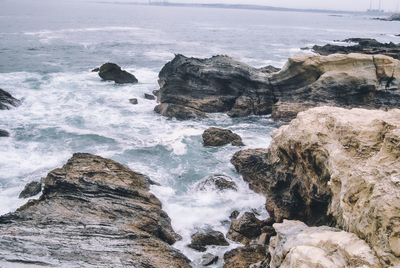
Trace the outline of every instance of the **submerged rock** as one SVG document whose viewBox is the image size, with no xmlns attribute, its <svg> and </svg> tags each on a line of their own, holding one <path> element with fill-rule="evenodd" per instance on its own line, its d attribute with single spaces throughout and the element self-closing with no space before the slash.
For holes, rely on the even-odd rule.
<svg viewBox="0 0 400 268">
<path fill-rule="evenodd" d="M 202 255 L 201 265 L 204 266 L 209 266 L 218 262 L 219 257 L 210 253 L 209 253 Z"/>
<path fill-rule="evenodd" d="M 41 191 L 42 186 L 40 182 L 34 181 L 31 182 L 27 184 L 26 185 L 21 193 L 20 192 L 19 198 L 27 198 L 32 197 L 40 193 Z"/>
<path fill-rule="evenodd" d="M 144 95 L 145 99 L 151 100 L 155 100 L 157 98 L 153 95 L 145 93 Z"/>
<path fill-rule="evenodd" d="M 243 116 L 272 114 L 273 118 L 288 121 L 292 119 L 300 112 L 313 107 L 325 105 L 348 107 L 359 107 L 381 109 L 400 107 L 400 61 L 383 55 L 347 54 L 349 55 L 336 54 L 327 56 L 313 55 L 301 55 L 290 58 L 285 66 L 281 71 L 269 74 L 225 56 L 217 56 L 207 59 L 188 58 L 179 54 L 170 62 L 166 64 L 159 74 L 160 91 L 158 97 L 159 104 L 154 110 L 164 116 L 182 119 L 204 118 L 209 113 L 224 112 L 233 117 Z"/>
<path fill-rule="evenodd" d="M 277 232 L 277 236 L 273 237 L 270 244 L 269 249 L 271 256 L 270 268 L 308 267 L 333 268 L 352 267 L 364 267 L 377 268 L 382 267 L 379 262 L 372 249 L 362 240 L 353 234 L 333 228 L 324 226 L 320 227 L 309 227 L 303 223 L 298 221 L 288 221 L 286 220 L 282 223 L 276 223 L 274 226 Z"/>
<path fill-rule="evenodd" d="M 0 90 L 0 110 L 8 110 L 12 108 L 12 107 L 16 107 L 21 104 L 20 103 L 21 101 L 15 98 L 9 93 L 1 89 Z"/>
<path fill-rule="evenodd" d="M 263 225 L 263 223 L 261 220 L 257 219 L 254 213 L 246 212 L 241 216 L 237 219 L 233 219 L 229 230 L 226 237 L 234 241 L 239 242 L 243 244 L 249 244 L 252 240 L 256 239 L 260 236 Z"/>
<path fill-rule="evenodd" d="M 350 110 L 331 107 L 320 107 L 311 109 L 298 115 L 288 126 L 281 127 L 274 135 L 270 148 L 266 149 L 246 150 L 236 153 L 231 161 L 254 191 L 265 194 L 267 200 L 266 207 L 270 215 L 277 223 L 285 219 L 293 219 L 300 220 L 310 225 L 335 225 L 358 236 L 366 241 L 376 253 L 383 266 L 400 265 L 400 224 L 399 220 L 400 206 L 400 110 L 396 109 L 388 111 L 357 109 Z"/>
<path fill-rule="evenodd" d="M 101 78 L 106 81 L 113 81 L 118 84 L 133 83 L 138 83 L 138 81 L 135 76 L 126 71 L 121 69 L 121 67 L 116 64 L 112 63 L 104 63 L 99 69 L 98 73 Z"/>
<path fill-rule="evenodd" d="M 129 99 L 129 102 L 134 105 L 137 105 L 138 103 L 138 99 L 136 98 L 131 98 L 133 99 Z"/>
<path fill-rule="evenodd" d="M 198 191 L 205 191 L 210 190 L 221 191 L 230 190 L 237 191 L 237 186 L 233 179 L 225 175 L 217 174 L 210 176 L 199 182 L 195 185 L 195 189 Z"/>
<path fill-rule="evenodd" d="M 203 141 L 204 146 L 223 146 L 228 144 L 232 144 L 234 146 L 244 146 L 244 145 L 240 136 L 230 130 L 212 127 L 204 131 L 202 135 Z"/>
<path fill-rule="evenodd" d="M 2 130 L 0 128 L 0 137 L 9 137 L 10 135 L 8 131 Z"/>
<path fill-rule="evenodd" d="M 236 248 L 232 250 L 225 253 L 224 258 L 225 263 L 223 268 L 249 268 L 251 265 L 265 263 L 266 265 L 269 261 L 269 257 L 267 253 L 267 249 L 263 246 L 257 245 L 250 245 L 248 246 Z"/>
<path fill-rule="evenodd" d="M 168 215 L 162 210 L 160 201 L 150 192 L 148 179 L 144 175 L 137 173 L 118 163 L 101 157 L 88 154 L 75 154 L 63 167 L 51 171 L 43 181 L 43 193 L 39 200 L 32 200 L 14 212 L 0 217 L 0 263 L 15 266 L 26 264 L 49 266 L 80 267 L 190 267 L 188 259 L 171 246 L 179 237 L 172 229 Z"/>
<path fill-rule="evenodd" d="M 206 246 L 212 246 L 210 245 L 219 246 L 228 246 L 229 244 L 222 233 L 221 232 L 210 229 L 204 229 L 199 231 L 192 235 L 191 239 L 192 239 L 191 243 L 187 246 L 191 248 L 202 252 L 206 251 Z"/>
</svg>

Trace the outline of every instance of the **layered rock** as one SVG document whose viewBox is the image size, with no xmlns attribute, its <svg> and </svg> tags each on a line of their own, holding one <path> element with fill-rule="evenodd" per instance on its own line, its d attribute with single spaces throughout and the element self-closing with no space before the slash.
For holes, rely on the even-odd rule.
<svg viewBox="0 0 400 268">
<path fill-rule="evenodd" d="M 308 267 L 330 268 L 353 267 L 364 267 L 375 268 L 382 267 L 373 251 L 366 242 L 360 239 L 355 235 L 338 229 L 324 226 L 322 227 L 309 227 L 303 223 L 298 221 L 286 221 L 274 225 L 278 235 L 270 240 L 269 251 L 271 255 L 270 268 Z"/>
<path fill-rule="evenodd" d="M 281 127 L 274 135 L 270 148 L 264 149 L 246 150 L 236 153 L 232 160 L 236 168 L 255 191 L 265 194 L 267 198 L 266 208 L 274 221 L 281 222 L 285 219 L 295 219 L 303 221 L 310 225 L 335 225 L 346 231 L 353 233 L 367 242 L 376 253 L 383 266 L 400 265 L 400 224 L 399 220 L 400 210 L 400 109 L 387 111 L 358 109 L 348 109 L 330 107 L 318 107 L 301 113 L 289 125 Z"/>
<path fill-rule="evenodd" d="M 40 182 L 36 181 L 29 182 L 31 183 L 26 184 L 22 192 L 20 193 L 19 198 L 27 198 L 32 197 L 39 194 L 41 191 L 42 186 Z"/>
<path fill-rule="evenodd" d="M 224 129 L 212 127 L 204 131 L 202 135 L 203 142 L 204 146 L 223 146 L 228 144 L 232 144 L 234 146 L 244 146 L 241 137 L 237 134 L 228 129 Z"/>
<path fill-rule="evenodd" d="M 111 160 L 88 154 L 75 154 L 63 167 L 51 171 L 43 181 L 43 192 L 39 200 L 30 201 L 15 212 L 0 217 L 0 265 L 16 266 L 25 264 L 34 266 L 97 267 L 190 267 L 188 259 L 170 245 L 179 237 L 172 229 L 168 215 L 161 208 L 161 203 L 149 190 L 149 179 L 145 176 L 135 172 Z"/>
<path fill-rule="evenodd" d="M 159 74 L 160 91 L 157 98 L 160 103 L 154 110 L 164 116 L 182 119 L 204 118 L 208 113 L 225 112 L 232 117 L 271 114 L 277 119 L 290 120 L 295 117 L 297 113 L 316 106 L 329 105 L 334 106 L 376 108 L 384 109 L 400 106 L 400 61 L 383 55 L 347 54 L 336 54 L 327 56 L 313 55 L 302 55 L 290 58 L 284 68 L 279 72 L 267 73 L 234 60 L 226 56 L 217 56 L 207 59 L 188 58 L 178 54 L 172 61 L 166 64 Z"/>
<path fill-rule="evenodd" d="M 98 69 L 98 73 L 101 78 L 106 81 L 113 81 L 118 84 L 134 83 L 138 83 L 138 81 L 136 77 L 132 74 L 126 71 L 121 69 L 121 67 L 116 64 L 112 63 L 105 63 Z"/>
<path fill-rule="evenodd" d="M 21 101 L 15 98 L 9 93 L 1 89 L 0 90 L 0 110 L 8 110 L 19 105 Z"/>
</svg>

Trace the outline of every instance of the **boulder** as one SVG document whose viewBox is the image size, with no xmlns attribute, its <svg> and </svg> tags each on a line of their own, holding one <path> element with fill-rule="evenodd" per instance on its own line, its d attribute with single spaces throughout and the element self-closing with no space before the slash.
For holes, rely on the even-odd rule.
<svg viewBox="0 0 400 268">
<path fill-rule="evenodd" d="M 0 90 L 0 110 L 8 110 L 19 105 L 21 101 L 15 98 L 9 93 L 1 89 Z"/>
<path fill-rule="evenodd" d="M 8 132 L 4 130 L 1 130 L 0 128 L 0 137 L 9 137 L 10 136 L 9 132 Z"/>
<path fill-rule="evenodd" d="M 348 54 L 336 54 L 324 56 L 318 55 L 301 55 L 290 58 L 284 67 L 279 72 L 267 73 L 239 62 L 226 56 L 217 56 L 207 59 L 188 58 L 178 54 L 172 61 L 166 64 L 159 74 L 159 81 L 160 89 L 158 97 L 160 104 L 156 106 L 155 111 L 165 116 L 183 119 L 204 118 L 209 113 L 225 112 L 232 117 L 272 114 L 273 118 L 285 121 L 289 121 L 295 117 L 297 113 L 313 107 L 325 105 L 347 107 L 362 107 L 372 109 L 382 109 L 400 107 L 400 61 L 386 55 L 371 55 L 352 53 Z"/>
<path fill-rule="evenodd" d="M 138 103 L 138 99 L 136 98 L 131 98 L 133 99 L 129 99 L 129 102 L 134 105 L 137 105 Z"/>
<path fill-rule="evenodd" d="M 31 183 L 26 184 L 22 192 L 20 193 L 19 198 L 27 198 L 32 197 L 40 193 L 42 188 L 42 187 L 41 183 L 36 181 L 29 182 Z"/>
<path fill-rule="evenodd" d="M 121 69 L 121 67 L 116 64 L 112 63 L 104 63 L 99 69 L 98 73 L 101 78 L 106 81 L 113 81 L 118 84 L 133 83 L 138 83 L 138 82 L 137 78 L 133 75 L 126 71 Z"/>
<path fill-rule="evenodd" d="M 233 211 L 232 211 L 229 217 L 230 220 L 237 219 L 237 218 L 240 214 L 240 212 L 236 210 L 235 210 Z"/>
<path fill-rule="evenodd" d="M 232 162 L 254 191 L 265 194 L 267 200 L 266 207 L 271 217 L 277 222 L 282 222 L 284 218 L 300 220 L 310 225 L 335 225 L 364 239 L 376 253 L 383 266 L 400 265 L 400 224 L 399 220 L 400 208 L 400 109 L 387 111 L 358 109 L 347 109 L 331 107 L 318 107 L 301 113 L 288 125 L 282 127 L 274 133 L 271 146 L 267 149 L 244 150 L 233 155 Z"/>
<path fill-rule="evenodd" d="M 232 144 L 234 146 L 244 146 L 244 145 L 240 136 L 230 130 L 212 127 L 204 131 L 202 135 L 203 141 L 204 146 L 223 146 L 228 144 Z"/>
<path fill-rule="evenodd" d="M 269 251 L 271 255 L 270 268 L 277 268 L 306 267 L 332 268 L 353 267 L 366 267 L 375 268 L 382 267 L 379 262 L 373 251 L 366 242 L 360 239 L 355 235 L 338 229 L 325 226 L 317 227 L 310 227 L 299 221 L 289 221 L 285 220 L 283 223 L 279 223 L 274 224 L 278 236 L 273 237 L 269 246 Z"/>
<path fill-rule="evenodd" d="M 232 250 L 225 253 L 224 256 L 224 268 L 248 268 L 254 264 L 265 263 L 269 263 L 269 257 L 267 253 L 267 249 L 265 246 L 255 245 L 250 245 L 248 246 L 236 248 Z"/>
<path fill-rule="evenodd" d="M 227 238 L 228 238 L 234 241 L 239 242 L 243 244 L 250 244 L 251 241 L 257 239 L 261 234 L 261 230 L 263 226 L 263 222 L 261 220 L 257 219 L 254 213 L 249 212 L 245 212 L 243 215 L 236 219 L 233 219 L 231 223 L 230 228 L 227 234 Z"/>
<path fill-rule="evenodd" d="M 145 99 L 151 100 L 155 100 L 157 98 L 153 95 L 145 93 L 144 95 Z"/>
<path fill-rule="evenodd" d="M 161 208 L 161 203 L 149 190 L 149 181 L 147 177 L 111 160 L 94 155 L 78 153 L 74 155 L 63 167 L 53 170 L 42 180 L 43 190 L 40 200 L 32 200 L 14 212 L 0 217 L 0 264 L 13 267 L 29 264 L 33 266 L 92 267 L 190 267 L 190 261 L 178 251 L 171 246 L 179 237 L 172 229 L 168 215 Z"/>
<path fill-rule="evenodd" d="M 192 241 L 191 242 L 188 246 L 189 247 L 198 251 L 199 251 L 203 252 L 207 250 L 206 246 L 228 246 L 229 244 L 226 240 L 224 236 L 221 232 L 213 230 L 208 228 L 209 229 L 204 229 L 197 232 L 191 236 Z"/>
<path fill-rule="evenodd" d="M 195 190 L 200 191 L 223 191 L 230 190 L 237 191 L 237 186 L 233 179 L 225 175 L 220 174 L 216 174 L 208 177 L 202 180 L 195 185 Z"/>
<path fill-rule="evenodd" d="M 202 256 L 201 265 L 204 266 L 209 266 L 218 262 L 219 257 L 210 253 L 207 253 Z"/>
</svg>

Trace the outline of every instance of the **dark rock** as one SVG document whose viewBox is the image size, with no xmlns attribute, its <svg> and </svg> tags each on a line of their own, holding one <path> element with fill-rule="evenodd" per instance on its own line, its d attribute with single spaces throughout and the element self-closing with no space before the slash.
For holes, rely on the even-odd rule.
<svg viewBox="0 0 400 268">
<path fill-rule="evenodd" d="M 232 144 L 234 146 L 244 146 L 244 145 L 241 138 L 238 134 L 233 133 L 231 130 L 212 127 L 204 131 L 202 135 L 204 146 L 223 146 L 228 144 Z"/>
<path fill-rule="evenodd" d="M 236 210 L 234 210 L 231 214 L 229 218 L 232 220 L 235 219 L 237 219 L 238 215 L 239 217 L 240 212 Z"/>
<path fill-rule="evenodd" d="M 153 95 L 145 93 L 144 95 L 145 99 L 151 100 L 155 100 L 157 98 Z"/>
<path fill-rule="evenodd" d="M 4 130 L 1 130 L 0 128 L 0 137 L 9 137 L 10 136 L 9 132 L 8 132 Z"/>
<path fill-rule="evenodd" d="M 256 218 L 254 214 L 249 212 L 245 212 L 242 216 L 237 219 L 233 219 L 229 230 L 226 237 L 234 241 L 239 242 L 243 244 L 249 244 L 252 240 L 257 239 L 261 232 L 263 222 Z"/>
<path fill-rule="evenodd" d="M 133 83 L 138 83 L 138 81 L 135 76 L 121 69 L 121 67 L 116 64 L 112 63 L 104 63 L 99 69 L 99 75 L 103 80 L 108 81 L 113 81 L 118 84 Z"/>
<path fill-rule="evenodd" d="M 98 68 L 94 68 L 93 70 L 90 71 L 93 72 L 99 72 L 100 70 L 100 68 L 96 67 Z"/>
<path fill-rule="evenodd" d="M 229 177 L 225 175 L 215 174 L 217 175 L 212 175 L 203 180 L 196 184 L 195 189 L 199 191 L 215 190 L 218 191 L 232 190 L 237 191 L 237 186 L 233 180 Z"/>
<path fill-rule="evenodd" d="M 266 247 L 258 245 L 248 245 L 250 246 L 240 247 L 232 250 L 224 254 L 224 268 L 249 268 L 251 265 L 261 263 L 265 263 L 265 264 L 269 263 L 270 258 Z"/>
<path fill-rule="evenodd" d="M 29 183 L 24 187 L 24 188 L 22 192 L 20 193 L 19 198 L 27 198 L 32 197 L 40 193 L 41 191 L 42 186 L 40 182 L 34 181 Z"/>
<path fill-rule="evenodd" d="M 15 98 L 9 93 L 1 89 L 0 90 L 0 110 L 8 110 L 12 108 L 12 107 L 16 107 L 19 106 L 21 101 Z"/>
<path fill-rule="evenodd" d="M 210 253 L 209 253 L 202 255 L 201 265 L 204 266 L 209 266 L 218 262 L 219 257 Z"/>
<path fill-rule="evenodd" d="M 134 105 L 137 105 L 138 103 L 138 99 L 136 98 L 131 98 L 133 99 L 129 99 L 129 102 Z"/>
<path fill-rule="evenodd" d="M 269 65 L 264 67 L 263 67 L 259 69 L 261 72 L 269 74 L 273 73 L 278 72 L 282 69 L 280 68 L 278 68 L 271 65 Z"/>
<path fill-rule="evenodd" d="M 229 244 L 222 233 L 218 231 L 215 231 L 211 229 L 204 229 L 199 231 L 192 235 L 191 239 L 192 239 L 191 243 L 187 246 L 191 248 L 202 252 L 206 251 L 206 246 L 214 245 L 217 246 L 228 246 Z"/>
<path fill-rule="evenodd" d="M 198 110 L 187 107 L 180 105 L 163 103 L 158 105 L 154 108 L 155 112 L 163 115 L 170 118 L 175 118 L 179 120 L 185 120 L 194 119 L 205 118 L 207 117 L 206 113 L 202 112 Z"/>
<path fill-rule="evenodd" d="M 152 91 L 153 95 L 157 97 L 159 93 L 159 90 L 154 90 Z"/>
<path fill-rule="evenodd" d="M 61 168 L 53 170 L 43 180 L 43 193 L 39 200 L 32 200 L 14 212 L 0 217 L 0 258 L 2 264 L 14 267 L 25 264 L 70 267 L 171 267 L 188 268 L 190 261 L 178 251 L 171 246 L 179 237 L 172 229 L 168 215 L 161 208 L 161 203 L 149 190 L 149 183 L 147 177 L 111 160 L 88 154 L 76 154 Z"/>
</svg>

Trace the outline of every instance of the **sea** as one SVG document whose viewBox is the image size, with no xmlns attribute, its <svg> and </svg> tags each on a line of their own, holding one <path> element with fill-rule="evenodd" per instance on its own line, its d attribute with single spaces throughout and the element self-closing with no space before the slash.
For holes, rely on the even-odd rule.
<svg viewBox="0 0 400 268">
<path fill-rule="evenodd" d="M 0 0 L 0 87 L 23 101 L 16 109 L 0 111 L 0 128 L 10 132 L 10 138 L 0 138 L 0 215 L 11 212 L 28 201 L 17 197 L 27 182 L 39 180 L 54 168 L 60 167 L 76 152 L 87 152 L 113 159 L 149 176 L 160 185 L 150 189 L 162 202 L 163 208 L 170 216 L 173 228 L 184 238 L 174 245 L 193 261 L 194 266 L 198 265 L 202 254 L 187 248 L 192 233 L 201 228 L 208 227 L 227 233 L 229 225 L 226 221 L 233 210 L 256 212 L 260 218 L 266 218 L 265 197 L 252 192 L 230 163 L 231 156 L 241 148 L 235 147 L 209 148 L 203 147 L 201 133 L 210 126 L 228 128 L 241 135 L 247 148 L 267 148 L 274 131 L 279 125 L 268 116 L 257 116 L 233 119 L 223 114 L 212 114 L 208 119 L 183 121 L 164 118 L 153 111 L 156 101 L 144 99 L 144 94 L 158 89 L 158 74 L 162 67 L 177 54 L 204 58 L 223 53 L 255 67 L 270 65 L 282 68 L 289 57 L 301 53 L 313 53 L 305 48 L 315 44 L 338 43 L 345 38 L 358 37 L 375 38 L 383 42 L 400 42 L 400 23 L 374 20 L 367 16 L 349 13 L 319 13 L 144 5 L 139 5 L 125 2 L 77 0 Z M 112 82 L 104 82 L 91 70 L 106 62 L 114 62 L 135 75 L 140 83 L 133 85 L 117 85 Z M 224 174 L 233 178 L 239 190 L 220 192 L 214 190 L 198 191 L 195 184 L 212 174 Z M 227 248 L 216 247 L 208 250 L 222 257 Z M 139 105 L 130 105 L 130 98 L 138 98 Z M 228 250 L 240 245 L 232 243 Z M 214 267 L 222 267 L 221 259 Z"/>
</svg>

